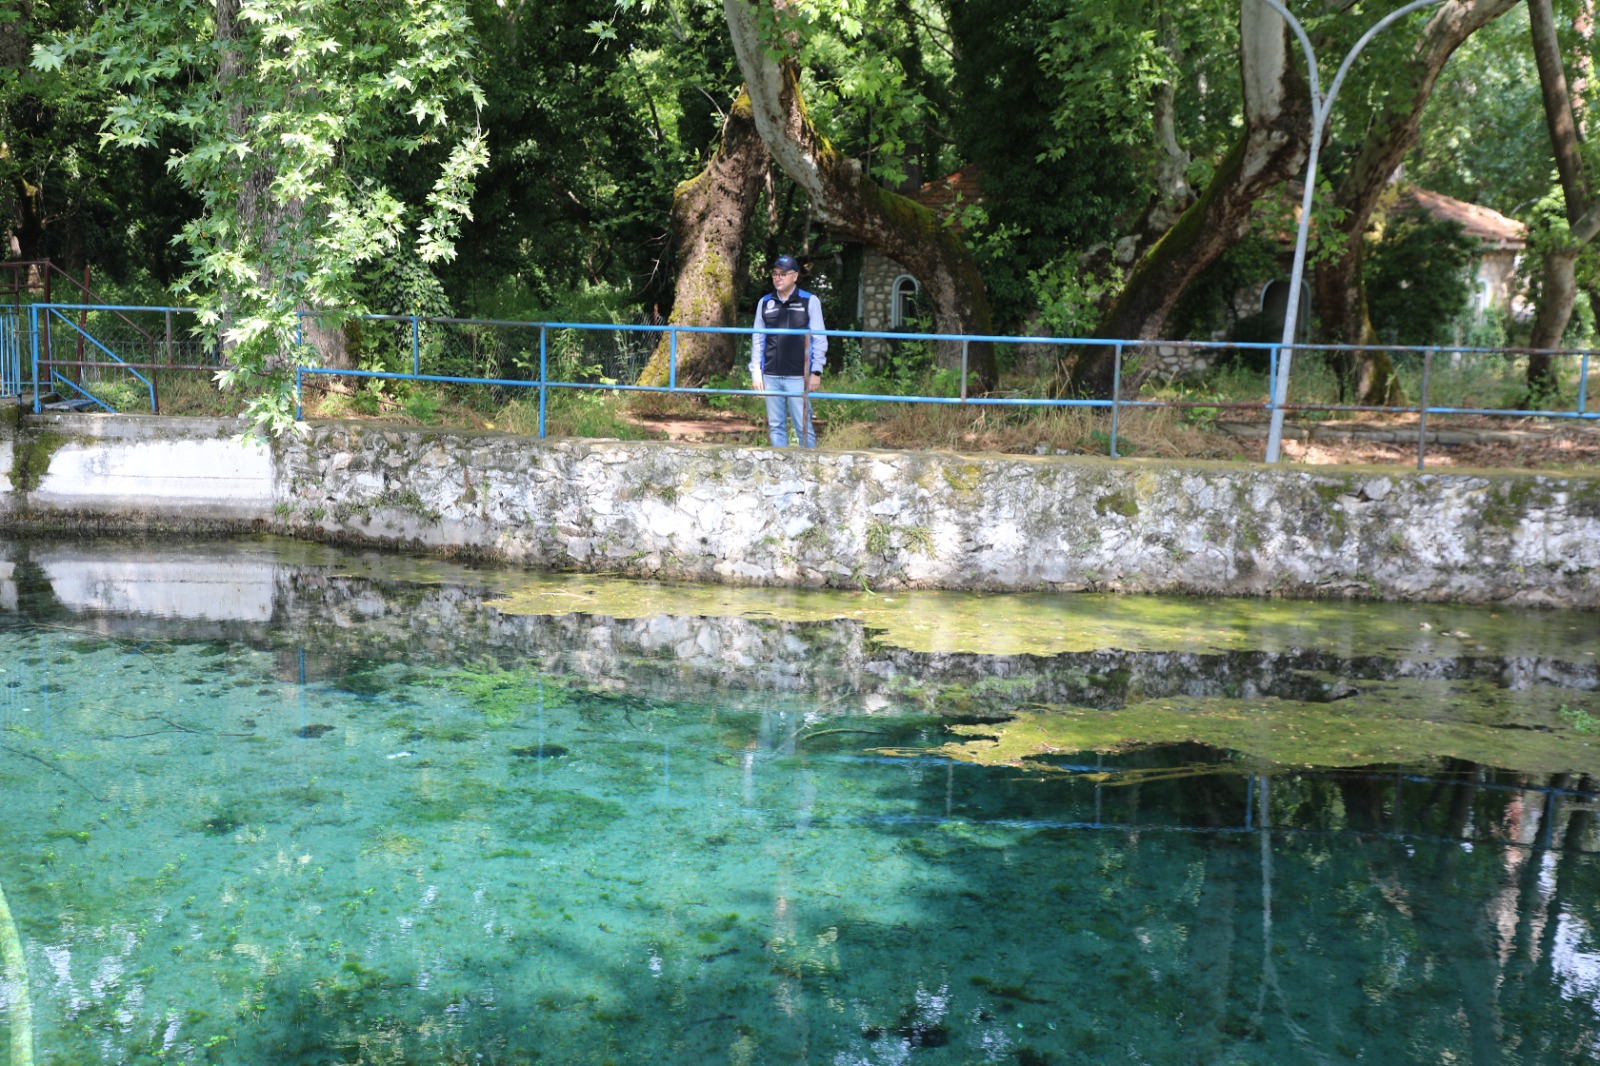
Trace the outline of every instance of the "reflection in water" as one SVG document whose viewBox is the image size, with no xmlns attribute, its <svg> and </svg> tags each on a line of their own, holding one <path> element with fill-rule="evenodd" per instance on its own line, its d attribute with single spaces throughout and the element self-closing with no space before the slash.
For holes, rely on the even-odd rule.
<svg viewBox="0 0 1600 1066">
<path fill-rule="evenodd" d="M 183 547 L 184 566 L 136 567 L 137 548 L 15 545 L 8 551 L 16 610 L 0 619 L 0 867 L 30 979 L 0 985 L 0 1013 L 14 1042 L 18 1007 L 31 992 L 39 1063 L 730 1062 L 1570 1063 L 1590 1059 L 1600 1038 L 1596 799 L 1582 714 L 1596 715 L 1593 638 L 1530 645 L 1526 631 L 1565 633 L 1566 616 L 1529 614 L 1515 645 L 1489 643 L 1465 656 L 1403 646 L 1385 608 L 1351 605 L 1345 646 L 1174 651 L 1161 640 L 1049 657 L 908 652 L 845 620 L 503 615 L 484 601 L 507 577 L 455 571 L 443 583 L 409 562 L 405 580 L 354 576 L 344 556 L 250 544 Z M 1338 762 L 1319 761 L 1318 707 L 1367 738 Z M 1408 736 L 1404 762 L 1371 757 L 1372 719 Z M 93 583 L 96 572 L 150 584 L 134 593 Z M 1493 743 L 1496 760 L 1460 758 Z"/>
</svg>

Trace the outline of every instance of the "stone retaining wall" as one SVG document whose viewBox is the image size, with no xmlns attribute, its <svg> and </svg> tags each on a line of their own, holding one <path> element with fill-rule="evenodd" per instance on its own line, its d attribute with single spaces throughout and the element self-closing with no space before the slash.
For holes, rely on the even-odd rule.
<svg viewBox="0 0 1600 1066">
<path fill-rule="evenodd" d="M 266 528 L 308 538 L 487 557 L 534 566 L 726 583 L 1019 590 L 1036 588 L 1314 596 L 1600 606 L 1600 475 L 1541 476 L 1510 473 L 1397 473 L 1391 470 L 1067 457 L 797 451 L 708 445 L 560 440 L 545 442 L 496 434 L 319 423 L 258 453 L 231 440 L 237 426 L 195 420 L 55 415 L 26 418 L 0 452 L 11 473 L 5 523 L 32 526 Z"/>
</svg>

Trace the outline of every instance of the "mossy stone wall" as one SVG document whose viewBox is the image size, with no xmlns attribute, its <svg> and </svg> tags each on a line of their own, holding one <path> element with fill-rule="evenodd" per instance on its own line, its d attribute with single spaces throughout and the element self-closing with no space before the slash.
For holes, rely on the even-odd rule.
<svg viewBox="0 0 1600 1066">
<path fill-rule="evenodd" d="M 909 587 L 1010 591 L 1042 589 L 1334 597 L 1600 607 L 1600 474 L 1445 472 L 1061 457 L 814 451 L 640 442 L 539 440 L 496 434 L 323 422 L 261 448 L 240 444 L 237 425 L 194 420 L 53 415 L 0 426 L 0 454 L 8 481 L 0 495 L 0 528 L 271 530 L 305 538 L 494 559 L 537 567 L 729 584 L 887 589 Z"/>
<path fill-rule="evenodd" d="M 874 452 L 860 453 L 632 442 L 564 441 L 329 424 L 280 443 L 277 527 L 296 535 L 480 555 L 544 567 L 732 584 L 994 590 L 1051 589 L 1353 597 L 1600 607 L 1600 475 L 1429 472 L 1143 460 Z"/>
</svg>

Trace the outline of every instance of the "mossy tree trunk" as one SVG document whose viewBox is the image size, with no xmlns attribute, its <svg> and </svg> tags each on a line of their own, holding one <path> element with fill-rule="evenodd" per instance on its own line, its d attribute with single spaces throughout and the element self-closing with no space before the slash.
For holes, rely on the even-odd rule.
<svg viewBox="0 0 1600 1066">
<path fill-rule="evenodd" d="M 990 334 L 992 323 L 986 288 L 974 260 L 959 236 L 922 205 L 880 187 L 870 179 L 861 163 L 838 152 L 815 128 L 806 115 L 795 62 L 783 55 L 782 41 L 768 41 L 763 27 L 780 29 L 789 7 L 787 0 L 771 0 L 777 19 L 760 16 L 753 0 L 724 0 L 724 14 L 752 103 L 755 124 L 776 165 L 809 197 L 817 219 L 838 235 L 866 244 L 902 264 L 919 281 L 933 303 L 937 331 L 952 334 Z M 997 378 L 992 345 L 972 342 L 967 353 L 967 366 L 982 387 L 991 387 Z M 961 342 L 940 344 L 939 364 L 958 369 L 963 355 Z"/>
<path fill-rule="evenodd" d="M 1303 80 L 1292 64 L 1289 25 L 1260 0 L 1240 0 L 1240 63 L 1245 105 L 1245 133 L 1223 159 L 1205 190 L 1136 264 L 1125 287 L 1103 317 L 1095 332 L 1096 338 L 1158 340 L 1187 286 L 1207 267 L 1249 232 L 1253 208 L 1260 198 L 1298 172 L 1309 152 L 1310 99 Z M 1111 395 L 1115 353 L 1109 346 L 1069 350 L 1058 365 L 1054 389 L 1055 393 L 1104 398 Z"/>
<path fill-rule="evenodd" d="M 1365 256 L 1365 234 L 1384 202 L 1396 171 L 1416 142 L 1424 110 L 1447 60 L 1469 36 L 1515 6 L 1518 0 L 1451 0 L 1433 15 L 1407 61 L 1398 69 L 1384 74 L 1389 87 L 1383 107 L 1335 193 L 1334 232 L 1340 240 L 1330 242 L 1339 252 L 1321 263 L 1313 276 L 1314 300 L 1322 338 L 1334 344 L 1365 345 L 1378 343 L 1369 316 L 1362 274 Z M 1391 360 L 1383 352 L 1341 353 L 1334 361 L 1344 399 L 1360 404 L 1386 406 L 1404 402 Z"/>
<path fill-rule="evenodd" d="M 6 209 L 6 243 L 13 258 L 28 261 L 43 260 L 45 227 L 44 192 L 39 184 L 29 181 L 25 173 L 28 159 L 14 157 L 12 147 L 0 140 L 0 174 L 8 174 L 8 179 L 0 189 L 0 209 Z M 32 18 L 32 3 L 19 4 L 15 18 L 0 22 L 0 68 L 5 69 L 5 76 L 24 84 L 30 68 L 33 40 L 28 28 Z M 51 121 L 48 110 L 41 99 L 24 97 L 15 106 L 28 112 L 27 125 L 47 124 Z M 0 115 L 0 131 L 11 121 L 21 119 L 22 115 Z"/>
<path fill-rule="evenodd" d="M 677 187 L 671 212 L 678 257 L 676 287 L 668 324 L 681 326 L 728 327 L 738 325 L 737 295 L 745 270 L 745 239 L 769 165 L 768 151 L 754 124 L 748 93 L 741 93 L 727 115 L 718 146 L 705 170 Z M 699 386 L 717 375 L 730 373 L 736 364 L 741 338 L 732 334 L 679 333 L 677 341 L 677 380 L 680 385 Z M 664 334 L 639 378 L 640 385 L 665 385 L 669 379 L 671 336 Z"/>
<path fill-rule="evenodd" d="M 1551 0 L 1528 0 L 1533 51 L 1540 76 L 1543 104 L 1564 197 L 1568 226 L 1566 234 L 1547 234 L 1540 301 L 1529 342 L 1532 349 L 1557 349 L 1568 325 L 1576 299 L 1576 258 L 1579 251 L 1600 233 L 1600 202 L 1594 201 L 1581 146 L 1582 141 L 1555 26 Z M 1556 384 L 1551 355 L 1531 355 L 1528 361 L 1527 382 L 1530 398 L 1553 391 Z"/>
</svg>

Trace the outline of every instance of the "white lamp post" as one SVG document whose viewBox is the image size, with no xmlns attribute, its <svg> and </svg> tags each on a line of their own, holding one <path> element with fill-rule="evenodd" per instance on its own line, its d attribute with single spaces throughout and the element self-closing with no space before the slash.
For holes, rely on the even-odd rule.
<svg viewBox="0 0 1600 1066">
<path fill-rule="evenodd" d="M 1315 190 L 1320 147 L 1334 100 L 1356 57 L 1377 34 L 1397 20 L 1415 10 L 1443 2 L 1439 0 L 1414 0 L 1386 16 L 1366 31 L 1343 60 L 1325 97 L 1321 94 L 1315 52 L 1304 26 L 1277 0 L 1262 0 L 1282 16 L 1294 32 L 1305 54 L 1313 106 L 1311 137 L 1303 194 L 1273 397 L 1270 429 L 1265 459 L 1269 463 L 1276 463 L 1280 455 L 1283 420 L 1302 288 L 1310 219 Z"/>
</svg>

